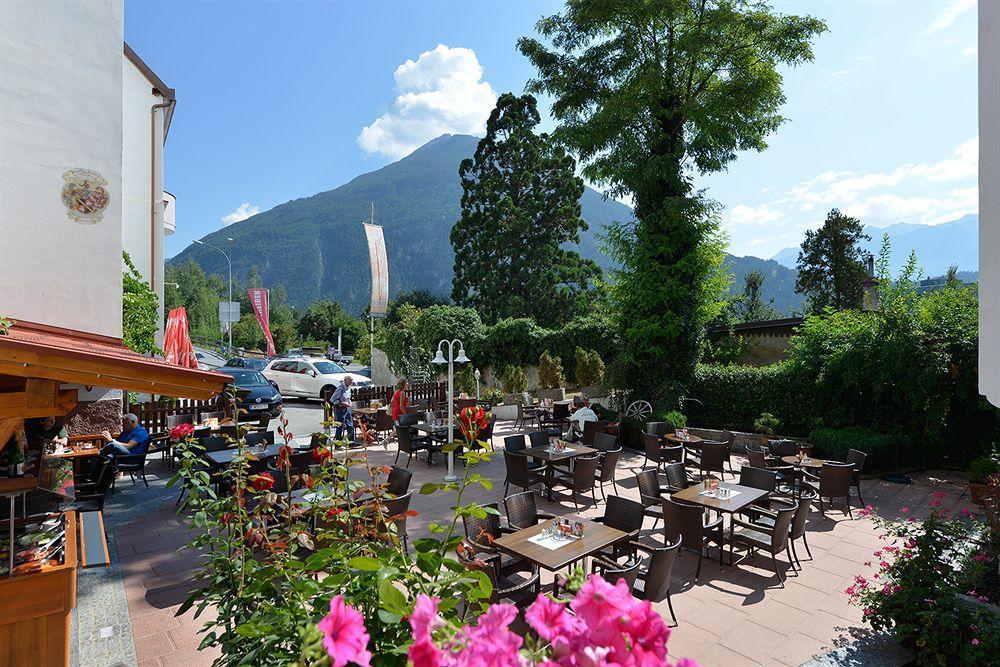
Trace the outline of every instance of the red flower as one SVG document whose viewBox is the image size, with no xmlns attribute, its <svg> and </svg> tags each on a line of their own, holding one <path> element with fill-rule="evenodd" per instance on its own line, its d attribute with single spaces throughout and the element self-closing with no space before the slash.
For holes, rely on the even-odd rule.
<svg viewBox="0 0 1000 667">
<path fill-rule="evenodd" d="M 261 473 L 251 477 L 250 479 L 252 488 L 257 491 L 266 491 L 272 488 L 275 482 L 275 481 L 272 475 L 268 473 Z"/>
<path fill-rule="evenodd" d="M 288 469 L 290 465 L 290 457 L 292 453 L 292 448 L 286 445 L 279 446 L 278 454 L 275 465 L 277 469 L 283 471 Z"/>
<path fill-rule="evenodd" d="M 234 514 L 230 512 L 226 512 L 221 514 L 219 520 L 222 525 L 227 525 L 231 523 L 234 519 Z"/>
<path fill-rule="evenodd" d="M 462 408 L 459 417 L 459 427 L 462 434 L 466 441 L 470 442 L 474 441 L 477 437 L 490 424 L 490 415 L 481 406 Z"/>
<path fill-rule="evenodd" d="M 315 480 L 310 474 L 304 474 L 300 477 L 303 483 L 308 489 L 313 489 L 315 484 Z"/>
<path fill-rule="evenodd" d="M 332 452 L 328 449 L 324 447 L 317 447 L 312 450 L 312 458 L 315 463 L 320 464 L 324 463 L 328 459 L 332 456 Z"/>
<path fill-rule="evenodd" d="M 180 424 L 171 429 L 170 436 L 173 442 L 178 442 L 192 435 L 194 431 L 194 425 L 185 423 L 186 424 Z"/>
</svg>

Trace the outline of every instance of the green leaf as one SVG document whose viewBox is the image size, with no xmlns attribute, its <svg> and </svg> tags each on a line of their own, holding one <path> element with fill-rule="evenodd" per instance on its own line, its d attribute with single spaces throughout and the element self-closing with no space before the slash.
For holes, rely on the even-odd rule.
<svg viewBox="0 0 1000 667">
<path fill-rule="evenodd" d="M 377 559 L 365 556 L 359 556 L 350 559 L 348 563 L 351 568 L 358 570 L 376 572 L 383 566 Z"/>
<path fill-rule="evenodd" d="M 405 595 L 397 588 L 393 584 L 393 580 L 387 579 L 381 579 L 378 583 L 378 587 L 380 599 L 384 608 L 394 613 L 405 614 L 407 601 Z"/>
</svg>

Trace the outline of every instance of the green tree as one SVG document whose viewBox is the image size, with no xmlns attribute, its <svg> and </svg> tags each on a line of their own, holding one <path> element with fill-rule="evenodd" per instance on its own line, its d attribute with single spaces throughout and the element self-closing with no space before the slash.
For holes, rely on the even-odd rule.
<svg viewBox="0 0 1000 667">
<path fill-rule="evenodd" d="M 127 252 L 122 252 L 125 267 L 123 273 L 123 342 L 126 347 L 141 354 L 153 354 L 161 352 L 155 341 L 159 329 L 158 314 L 158 297 L 135 267 Z"/>
<path fill-rule="evenodd" d="M 433 305 L 450 305 L 450 299 L 446 297 L 433 294 L 430 290 L 424 289 L 415 289 L 411 290 L 402 290 L 389 302 L 384 322 L 394 324 L 401 321 L 400 309 L 405 305 L 409 305 L 420 309 L 429 307 Z"/>
<path fill-rule="evenodd" d="M 302 315 L 297 324 L 298 334 L 307 340 L 321 341 L 331 344 L 336 344 L 338 337 L 338 329 L 342 329 L 342 342 L 344 351 L 354 351 L 363 343 L 367 343 L 368 337 L 364 323 L 359 319 L 348 315 L 337 302 L 326 300 L 318 300 L 312 302 Z"/>
<path fill-rule="evenodd" d="M 531 91 L 553 96 L 552 113 L 559 123 L 555 135 L 580 157 L 585 178 L 606 186 L 611 196 L 630 196 L 634 202 L 635 220 L 622 222 L 609 231 L 608 246 L 621 266 L 612 294 L 617 310 L 621 349 L 616 383 L 633 394 L 664 404 L 675 386 L 692 376 L 711 309 L 705 306 L 718 278 L 716 251 L 718 223 L 712 203 L 693 187 L 692 176 L 722 170 L 743 150 L 764 150 L 766 137 L 784 122 L 778 110 L 785 100 L 779 68 L 812 60 L 811 40 L 826 28 L 818 19 L 774 13 L 766 3 L 737 0 L 682 0 L 598 2 L 594 0 L 569 0 L 564 12 L 541 20 L 536 27 L 551 43 L 551 49 L 532 38 L 521 38 L 519 48 L 538 69 L 538 77 L 528 85 Z"/>
<path fill-rule="evenodd" d="M 821 228 L 807 231 L 797 261 L 796 291 L 807 297 L 810 309 L 816 313 L 828 307 L 838 310 L 856 308 L 861 304 L 862 284 L 866 277 L 865 254 L 859 245 L 860 241 L 870 239 L 864 232 L 860 220 L 843 214 L 834 208 L 827 216 Z"/>
<path fill-rule="evenodd" d="M 753 270 L 746 274 L 743 294 L 738 298 L 734 300 L 735 317 L 737 322 L 756 322 L 775 319 L 781 316 L 773 306 L 773 298 L 765 302 L 761 292 L 762 286 L 765 279 L 763 273 L 757 270 Z"/>
<path fill-rule="evenodd" d="M 601 274 L 599 266 L 563 246 L 578 243 L 580 231 L 587 229 L 579 202 L 584 190 L 583 181 L 575 175 L 575 160 L 547 134 L 536 134 L 533 129 L 540 121 L 534 96 L 518 97 L 508 93 L 501 96 L 488 120 L 486 136 L 480 141 L 473 158 L 464 160 L 459 168 L 463 191 L 461 220 L 453 227 L 451 235 L 455 258 L 452 298 L 459 305 L 475 308 L 490 323 L 506 317 L 531 317 L 543 327 L 563 323 L 588 310 L 588 291 Z"/>
</svg>

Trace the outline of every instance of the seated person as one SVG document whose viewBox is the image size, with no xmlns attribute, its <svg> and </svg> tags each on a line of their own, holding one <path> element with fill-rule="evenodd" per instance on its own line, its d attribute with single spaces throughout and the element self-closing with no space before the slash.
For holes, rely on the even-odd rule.
<svg viewBox="0 0 1000 667">
<path fill-rule="evenodd" d="M 577 396 L 573 401 L 574 412 L 569 418 L 569 427 L 563 435 L 563 439 L 570 442 L 575 442 L 582 436 L 585 422 L 594 422 L 598 421 L 598 416 L 590 406 L 589 398 L 585 396 Z"/>
<path fill-rule="evenodd" d="M 138 416 L 132 413 L 122 414 L 122 433 L 114 439 L 107 430 L 100 434 L 110 443 L 100 450 L 102 455 L 114 457 L 116 456 L 139 455 L 146 453 L 150 443 L 150 436 L 144 427 L 138 424 Z"/>
<path fill-rule="evenodd" d="M 68 444 L 68 432 L 65 426 L 58 423 L 54 416 L 50 416 L 35 420 L 31 420 L 26 426 L 26 433 L 29 444 L 36 447 L 39 445 L 60 445 L 64 447 Z"/>
</svg>

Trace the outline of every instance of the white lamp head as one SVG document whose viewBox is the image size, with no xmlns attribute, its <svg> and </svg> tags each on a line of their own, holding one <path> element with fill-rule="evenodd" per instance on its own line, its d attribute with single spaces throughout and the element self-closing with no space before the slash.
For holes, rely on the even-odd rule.
<svg viewBox="0 0 1000 667">
<path fill-rule="evenodd" d="M 432 361 L 433 365 L 434 364 L 440 365 L 448 363 L 447 362 L 444 357 L 441 349 L 438 349 L 436 355 Z"/>
<path fill-rule="evenodd" d="M 470 361 L 465 353 L 464 348 L 460 348 L 458 356 L 455 360 L 458 363 L 462 364 L 467 363 Z"/>
</svg>

